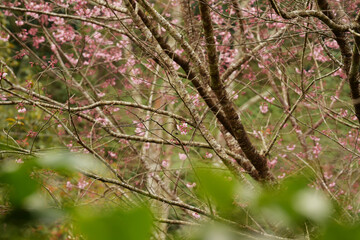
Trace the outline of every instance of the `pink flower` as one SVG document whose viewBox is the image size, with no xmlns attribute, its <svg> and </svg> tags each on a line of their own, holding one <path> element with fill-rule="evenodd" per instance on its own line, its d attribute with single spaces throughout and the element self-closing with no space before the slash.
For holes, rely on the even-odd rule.
<svg viewBox="0 0 360 240">
<path fill-rule="evenodd" d="M 25 113 L 27 111 L 26 108 L 23 107 L 23 108 L 18 109 L 18 112 L 21 113 Z"/>
<path fill-rule="evenodd" d="M 187 123 L 183 122 L 182 124 L 178 125 L 177 126 L 178 132 L 179 130 L 181 135 L 186 135 L 188 133 L 189 129 L 190 129 L 192 128 L 188 127 Z"/>
<path fill-rule="evenodd" d="M 21 26 L 24 25 L 24 21 L 20 20 L 16 20 L 15 22 L 17 26 Z"/>
<path fill-rule="evenodd" d="M 8 42 L 7 41 L 9 40 L 10 36 L 7 34 L 3 32 L 0 32 L 0 41 Z"/>
<path fill-rule="evenodd" d="M 148 142 L 144 144 L 144 149 L 149 149 L 150 147 L 150 143 Z"/>
<path fill-rule="evenodd" d="M 169 162 L 167 160 L 163 160 L 161 164 L 164 168 L 170 167 L 169 166 Z"/>
<path fill-rule="evenodd" d="M 238 94 L 234 94 L 237 92 L 233 91 L 232 90 L 233 99 L 236 100 L 238 99 Z"/>
<path fill-rule="evenodd" d="M 73 186 L 70 181 L 67 181 L 66 184 L 66 189 L 67 187 L 70 191 L 71 190 Z"/>
<path fill-rule="evenodd" d="M 267 102 L 271 103 L 276 99 L 274 97 L 270 98 L 265 96 L 264 98 Z"/>
<path fill-rule="evenodd" d="M 78 186 L 79 189 L 84 189 L 89 183 L 83 180 L 81 181 L 79 181 L 77 186 Z"/>
<path fill-rule="evenodd" d="M 98 98 L 99 96 L 100 98 L 106 96 L 104 95 L 106 94 L 101 92 L 97 94 Z"/>
<path fill-rule="evenodd" d="M 268 112 L 269 108 L 268 109 L 268 104 L 266 103 L 262 103 L 259 108 L 260 108 L 261 113 L 263 113 L 264 114 Z"/>
<path fill-rule="evenodd" d="M 198 213 L 194 212 L 193 211 L 192 215 L 195 219 L 199 219 L 200 217 L 200 215 Z"/>
<path fill-rule="evenodd" d="M 282 175 L 277 176 L 279 180 L 280 179 L 282 179 L 287 175 L 284 173 L 280 174 Z"/>
<path fill-rule="evenodd" d="M 278 158 L 276 156 L 272 161 L 268 162 L 268 166 L 271 168 L 273 168 L 277 163 Z"/>
<path fill-rule="evenodd" d="M 0 79 L 5 79 L 8 74 L 4 72 L 0 73 Z M 0 38 L 0 40 L 1 40 L 1 39 Z"/>
<path fill-rule="evenodd" d="M 286 147 L 288 151 L 293 151 L 295 149 L 296 145 L 294 143 L 293 145 L 289 145 Z"/>
<path fill-rule="evenodd" d="M 212 153 L 210 153 L 206 152 L 205 157 L 206 158 L 210 159 L 211 158 L 213 157 Z"/>
<path fill-rule="evenodd" d="M 111 151 L 108 151 L 109 156 L 112 158 L 116 159 L 117 158 L 117 154 Z"/>
<path fill-rule="evenodd" d="M 194 182 L 192 183 L 188 183 L 186 184 L 187 188 L 192 188 L 196 186 L 196 183 Z"/>
<path fill-rule="evenodd" d="M 320 141 L 320 138 L 319 138 L 315 136 L 310 136 L 310 140 L 311 139 L 316 142 Z"/>
<path fill-rule="evenodd" d="M 25 162 L 21 159 L 16 159 L 15 162 L 19 164 L 21 164 Z"/>
<path fill-rule="evenodd" d="M 316 144 L 313 148 L 313 153 L 315 158 L 319 158 L 318 157 L 322 149 L 321 145 L 317 142 L 316 141 Z"/>
<path fill-rule="evenodd" d="M 186 154 L 179 153 L 179 156 L 180 160 L 186 160 L 187 156 Z"/>
</svg>

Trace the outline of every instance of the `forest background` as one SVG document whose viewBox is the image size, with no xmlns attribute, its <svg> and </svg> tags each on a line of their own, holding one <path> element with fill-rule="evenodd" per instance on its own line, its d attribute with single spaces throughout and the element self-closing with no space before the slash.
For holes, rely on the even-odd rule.
<svg viewBox="0 0 360 240">
<path fill-rule="evenodd" d="M 334 0 L 234 0 L 214 1 L 172 0 L 168 1 L 130 0 L 2 0 L 0 6 L 0 239 L 226 239 L 360 239 L 359 145 L 360 93 L 360 1 Z"/>
</svg>

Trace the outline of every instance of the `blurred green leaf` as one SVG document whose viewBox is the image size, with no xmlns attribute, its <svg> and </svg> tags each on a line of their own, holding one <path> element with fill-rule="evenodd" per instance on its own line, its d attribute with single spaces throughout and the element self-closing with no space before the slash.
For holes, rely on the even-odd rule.
<svg viewBox="0 0 360 240">
<path fill-rule="evenodd" d="M 74 171 L 79 170 L 94 172 L 98 174 L 105 174 L 106 172 L 105 165 L 101 164 L 99 160 L 95 159 L 91 155 L 85 154 L 73 153 L 65 151 L 61 151 L 59 152 L 48 152 L 38 159 L 38 162 L 42 167 L 49 168 L 65 173 Z"/>
<path fill-rule="evenodd" d="M 36 192 L 39 186 L 37 182 L 31 177 L 31 174 L 35 165 L 33 161 L 29 160 L 24 163 L 25 164 L 20 165 L 12 162 L 7 164 L 2 164 L 2 170 L 0 173 L 0 183 L 4 183 L 8 186 L 10 191 L 9 195 L 9 199 L 12 205 L 16 207 L 22 207 L 24 202 L 27 197 Z"/>
<path fill-rule="evenodd" d="M 216 205 L 219 209 L 221 211 L 225 213 L 229 213 L 234 207 L 233 203 L 235 197 L 236 183 L 231 175 L 227 172 L 216 172 L 212 170 L 209 170 L 205 168 L 200 168 L 196 171 L 200 179 L 200 186 L 198 189 L 201 195 L 206 196 L 213 200 Z"/>
<path fill-rule="evenodd" d="M 325 233 L 320 239 L 327 240 L 340 240 L 338 239 L 345 240 L 355 240 L 360 239 L 360 224 L 354 225 L 350 224 L 346 225 L 339 225 L 338 223 L 332 222 L 327 226 Z"/>
<path fill-rule="evenodd" d="M 111 240 L 115 239 L 138 240 L 150 240 L 152 224 L 152 216 L 148 208 L 144 207 L 139 208 L 134 208 L 127 211 L 119 209 L 111 211 L 107 211 L 95 212 L 88 209 L 82 209 L 77 212 L 75 222 L 80 232 L 89 240 Z"/>
</svg>

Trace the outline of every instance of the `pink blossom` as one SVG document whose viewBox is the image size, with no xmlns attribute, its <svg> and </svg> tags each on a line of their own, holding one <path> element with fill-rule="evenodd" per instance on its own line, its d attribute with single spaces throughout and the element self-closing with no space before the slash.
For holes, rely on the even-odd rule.
<svg viewBox="0 0 360 240">
<path fill-rule="evenodd" d="M 16 20 L 15 22 L 17 26 L 21 26 L 24 25 L 24 21 L 20 20 Z"/>
<path fill-rule="evenodd" d="M 97 96 L 101 98 L 105 96 L 105 93 L 101 92 L 96 94 L 98 95 Z"/>
<path fill-rule="evenodd" d="M 195 219 L 199 219 L 200 217 L 200 215 L 198 213 L 194 212 L 193 211 L 192 215 Z"/>
<path fill-rule="evenodd" d="M 271 103 L 276 99 L 274 97 L 268 98 L 270 97 L 265 96 L 264 98 L 267 102 Z"/>
<path fill-rule="evenodd" d="M 165 160 L 164 159 L 161 163 L 161 165 L 165 168 L 169 167 L 170 163 L 169 165 L 169 161 Z"/>
<path fill-rule="evenodd" d="M 186 154 L 179 153 L 179 156 L 180 160 L 186 160 L 187 156 Z"/>
<path fill-rule="evenodd" d="M 20 113 L 25 113 L 27 111 L 26 108 L 22 107 L 24 108 L 19 108 L 18 111 Z"/>
<path fill-rule="evenodd" d="M 69 181 L 67 181 L 66 184 L 66 189 L 67 187 L 70 191 L 71 190 L 73 186 L 71 182 Z"/>
<path fill-rule="evenodd" d="M 268 104 L 266 103 L 262 103 L 259 108 L 260 108 L 261 113 L 263 113 L 264 114 L 268 112 L 269 108 L 268 109 Z"/>
<path fill-rule="evenodd" d="M 233 91 L 232 90 L 233 99 L 236 100 L 238 99 L 238 94 L 234 94 L 237 92 Z"/>
<path fill-rule="evenodd" d="M 177 129 L 179 130 L 181 135 L 186 135 L 188 133 L 189 129 L 190 129 L 192 128 L 188 127 L 187 123 L 183 122 L 182 124 L 178 125 L 177 124 Z"/>
<path fill-rule="evenodd" d="M 295 149 L 296 145 L 294 143 L 293 145 L 289 145 L 286 147 L 288 151 L 293 151 Z"/>
<path fill-rule="evenodd" d="M 195 182 L 191 183 L 188 183 L 186 184 L 187 188 L 193 188 L 197 185 L 196 184 Z"/>
<path fill-rule="evenodd" d="M 326 46 L 330 47 L 331 48 L 338 49 L 339 47 L 336 41 L 337 40 L 333 40 L 325 42 Z"/>
<path fill-rule="evenodd" d="M 150 147 L 150 143 L 148 142 L 144 144 L 144 149 L 149 149 Z"/>
<path fill-rule="evenodd" d="M 30 35 L 35 36 L 38 31 L 38 29 L 36 28 L 30 28 L 30 30 L 28 31 Z"/>
<path fill-rule="evenodd" d="M 107 126 L 109 124 L 109 120 L 104 118 L 99 117 L 94 120 L 104 126 Z"/>
<path fill-rule="evenodd" d="M 1 94 L 0 93 L 0 98 L 2 101 L 6 101 L 7 99 L 5 95 Z"/>
<path fill-rule="evenodd" d="M 208 158 L 209 159 L 213 157 L 213 154 L 208 152 L 206 152 L 205 157 L 206 158 Z"/>
<path fill-rule="evenodd" d="M 0 41 L 1 41 L 7 42 L 9 40 L 10 36 L 11 35 L 9 35 L 4 32 L 0 32 Z"/>
<path fill-rule="evenodd" d="M 79 189 L 84 189 L 89 183 L 84 180 L 80 181 L 79 181 L 77 186 L 78 186 Z"/>
<path fill-rule="evenodd" d="M 311 139 L 316 142 L 320 141 L 320 138 L 319 138 L 315 136 L 310 136 L 310 140 Z"/>
<path fill-rule="evenodd" d="M 25 162 L 20 158 L 21 159 L 16 159 L 15 162 L 19 164 L 21 164 Z"/>
<path fill-rule="evenodd" d="M 335 186 L 336 184 L 337 183 L 333 182 L 329 184 L 330 189 L 331 188 Z"/>
<path fill-rule="evenodd" d="M 38 49 L 40 44 L 44 42 L 45 42 L 45 38 L 44 36 L 38 37 L 34 36 L 36 37 L 33 37 L 33 46 L 37 49 Z"/>
<path fill-rule="evenodd" d="M 296 128 L 295 131 L 296 133 L 301 134 L 302 134 L 302 133 L 301 129 Z"/>
<path fill-rule="evenodd" d="M 287 174 L 283 173 L 282 174 L 277 176 L 279 180 L 280 179 L 283 179 L 286 175 Z"/>
<path fill-rule="evenodd" d="M 345 109 L 340 109 L 340 113 L 339 113 L 341 117 L 346 117 L 348 115 L 348 111 Z"/>
<path fill-rule="evenodd" d="M 320 153 L 322 149 L 321 145 L 317 142 L 316 143 L 316 144 L 313 148 L 313 153 L 315 158 L 318 158 L 318 156 Z"/>
<path fill-rule="evenodd" d="M 117 158 L 117 154 L 115 152 L 109 151 L 108 152 L 109 156 L 112 158 L 116 159 Z"/>
<path fill-rule="evenodd" d="M 0 72 L 0 79 L 5 79 L 8 74 L 5 72 Z"/>
<path fill-rule="evenodd" d="M 277 163 L 278 158 L 276 156 L 273 160 L 268 162 L 268 166 L 271 168 L 273 168 Z"/>
</svg>

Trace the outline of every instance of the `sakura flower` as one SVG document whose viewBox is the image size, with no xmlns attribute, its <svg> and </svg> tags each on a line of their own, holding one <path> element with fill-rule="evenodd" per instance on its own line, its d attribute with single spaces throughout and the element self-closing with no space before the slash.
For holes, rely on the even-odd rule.
<svg viewBox="0 0 360 240">
<path fill-rule="evenodd" d="M 6 72 L 2 72 L 1 74 L 0 72 L 0 79 L 5 79 L 8 74 Z M 0 38 L 0 40 L 1 40 L 1 39 Z"/>
<path fill-rule="evenodd" d="M 9 40 L 10 36 L 8 34 L 1 32 L 0 33 L 0 41 L 8 42 L 7 41 Z"/>
<path fill-rule="evenodd" d="M 273 168 L 277 163 L 278 158 L 276 156 L 273 160 L 268 162 L 268 166 L 271 168 Z"/>
<path fill-rule="evenodd" d="M 182 124 L 178 125 L 177 126 L 178 132 L 179 130 L 181 135 L 186 135 L 188 133 L 189 129 L 190 129 L 192 128 L 188 127 L 187 123 L 183 122 Z"/>
<path fill-rule="evenodd" d="M 301 129 L 295 129 L 295 132 L 299 134 L 303 133 L 302 132 Z"/>
<path fill-rule="evenodd" d="M 162 167 L 166 168 L 169 167 L 169 161 L 165 160 L 164 159 L 161 163 Z"/>
<path fill-rule="evenodd" d="M 150 143 L 148 142 L 144 144 L 144 149 L 149 149 L 150 147 Z"/>
<path fill-rule="evenodd" d="M 16 159 L 15 162 L 19 164 L 21 164 L 25 162 L 21 159 Z"/>
<path fill-rule="evenodd" d="M 78 186 L 79 189 L 84 189 L 89 183 L 83 180 L 81 181 L 79 181 L 77 186 Z"/>
<path fill-rule="evenodd" d="M 310 140 L 311 139 L 316 142 L 320 141 L 320 138 L 319 138 L 315 136 L 310 136 Z"/>
<path fill-rule="evenodd" d="M 187 156 L 186 154 L 179 153 L 179 156 L 180 160 L 186 160 Z"/>
<path fill-rule="evenodd" d="M 96 121 L 97 122 L 103 125 L 103 126 L 107 126 L 110 122 L 109 120 L 104 118 L 99 117 L 95 119 Z"/>
<path fill-rule="evenodd" d="M 193 211 L 192 215 L 195 219 L 199 219 L 200 217 L 200 215 L 198 213 L 194 212 Z"/>
<path fill-rule="evenodd" d="M 261 113 L 263 113 L 264 114 L 268 112 L 269 108 L 268 109 L 268 104 L 266 103 L 262 103 L 259 108 L 260 108 Z"/>
<path fill-rule="evenodd" d="M 233 98 L 234 100 L 238 99 L 238 93 L 237 95 L 235 91 L 232 91 Z"/>
<path fill-rule="evenodd" d="M 289 145 L 286 147 L 288 151 L 293 151 L 295 149 L 296 145 L 294 143 L 293 145 Z"/>
<path fill-rule="evenodd" d="M 346 117 L 348 115 L 348 111 L 345 109 L 340 109 L 340 113 L 339 113 L 341 117 Z"/>
<path fill-rule="evenodd" d="M 98 95 L 96 96 L 100 97 L 100 98 L 105 96 L 105 93 L 101 92 L 96 94 Z"/>
<path fill-rule="evenodd" d="M 280 179 L 282 179 L 287 175 L 284 173 L 280 174 L 282 175 L 277 176 L 279 180 Z"/>
<path fill-rule="evenodd" d="M 212 159 L 213 155 L 214 154 L 206 152 L 205 157 L 206 158 L 210 159 L 211 157 Z"/>
<path fill-rule="evenodd" d="M 109 151 L 108 152 L 109 156 L 112 158 L 116 159 L 117 158 L 117 154 L 115 152 Z"/>
<path fill-rule="evenodd" d="M 18 109 L 18 112 L 21 113 L 25 113 L 27 111 L 26 108 L 23 107 L 23 108 Z"/>
<path fill-rule="evenodd" d="M 16 20 L 15 22 L 17 26 L 21 26 L 24 25 L 24 21 L 20 20 Z"/>
<path fill-rule="evenodd" d="M 316 143 L 316 144 L 313 148 L 313 153 L 315 158 L 318 158 L 319 154 L 320 154 L 322 149 L 321 145 L 317 142 Z"/>
<path fill-rule="evenodd" d="M 5 95 L 1 94 L 0 93 L 0 98 L 2 101 L 6 101 L 7 99 Z"/>
<path fill-rule="evenodd" d="M 195 182 L 191 183 L 187 183 L 186 186 L 188 188 L 193 188 L 197 185 L 196 184 Z"/>
<path fill-rule="evenodd" d="M 270 97 L 265 96 L 264 98 L 267 102 L 271 103 L 276 99 L 274 97 L 268 98 Z"/>
<path fill-rule="evenodd" d="M 145 134 L 145 133 L 142 128 L 136 128 L 135 131 L 136 134 L 140 136 L 144 136 Z"/>
<path fill-rule="evenodd" d="M 71 182 L 69 181 L 67 181 L 66 184 L 66 189 L 67 187 L 70 191 L 71 190 L 73 186 Z"/>
</svg>

